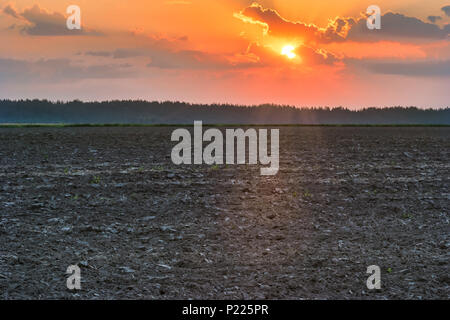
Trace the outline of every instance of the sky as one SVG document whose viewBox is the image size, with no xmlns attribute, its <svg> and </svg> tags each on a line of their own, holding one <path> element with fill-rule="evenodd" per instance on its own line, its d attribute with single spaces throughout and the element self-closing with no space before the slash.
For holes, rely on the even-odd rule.
<svg viewBox="0 0 450 320">
<path fill-rule="evenodd" d="M 450 106 L 450 2 L 438 0 L 322 0 L 318 1 L 286 0 L 128 0 L 26 0 L 0 1 L 0 99 L 98 100 L 131 99 L 184 101 L 194 103 L 225 103 L 253 105 L 267 103 L 294 105 L 300 107 L 341 106 L 353 109 L 366 107 L 411 106 L 439 108 Z M 371 5 L 377 5 L 381 10 L 381 30 L 368 30 L 366 9 Z M 66 11 L 70 5 L 78 5 L 81 11 L 81 30 L 69 30 L 65 22 L 70 15 Z"/>
</svg>

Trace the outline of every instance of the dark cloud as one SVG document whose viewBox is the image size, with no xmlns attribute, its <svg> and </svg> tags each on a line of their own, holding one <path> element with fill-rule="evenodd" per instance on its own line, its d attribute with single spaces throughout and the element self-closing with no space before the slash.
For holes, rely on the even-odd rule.
<svg viewBox="0 0 450 320">
<path fill-rule="evenodd" d="M 441 28 L 434 24 L 424 22 L 416 18 L 389 12 L 383 15 L 381 19 L 381 30 L 369 30 L 367 27 L 367 21 L 365 17 L 353 18 L 347 18 L 339 17 L 330 22 L 325 28 L 320 28 L 313 24 L 309 24 L 299 21 L 290 21 L 285 19 L 275 10 L 271 9 L 267 9 L 254 2 L 251 6 L 247 7 L 235 16 L 247 22 L 259 23 L 265 27 L 265 32 L 273 36 L 282 37 L 298 38 L 303 40 L 307 44 L 314 44 L 332 42 L 339 42 L 347 40 L 358 41 L 368 41 L 414 39 L 442 39 L 448 37 L 449 33 L 448 27 Z"/>
<path fill-rule="evenodd" d="M 103 57 L 110 57 L 114 59 L 127 59 L 141 57 L 149 58 L 150 62 L 146 66 L 151 67 L 165 69 L 228 69 L 249 67 L 253 67 L 257 66 L 257 62 L 248 60 L 249 61 L 239 61 L 239 59 L 233 59 L 233 56 L 229 57 L 217 54 L 213 54 L 195 50 L 176 50 L 160 47 L 153 47 L 151 48 L 131 48 L 127 49 L 123 48 L 110 51 L 88 51 L 83 54 L 88 56 Z"/>
<path fill-rule="evenodd" d="M 148 65 L 150 67 L 154 67 L 166 69 L 181 69 L 179 68 L 188 69 L 222 69 L 232 67 L 229 63 L 220 56 L 199 51 L 193 50 L 179 50 L 181 51 L 167 52 L 152 52 L 149 54 L 151 61 Z"/>
<path fill-rule="evenodd" d="M 143 49 L 118 49 L 112 52 L 112 57 L 115 59 L 120 59 L 133 58 L 141 56 L 145 56 L 148 55 L 151 50 Z"/>
<path fill-rule="evenodd" d="M 301 56 L 303 62 L 307 63 L 309 65 L 317 65 L 324 64 L 331 65 L 340 60 L 334 55 L 334 54 L 323 49 L 314 49 L 306 46 L 302 46 L 295 51 Z"/>
<path fill-rule="evenodd" d="M 435 23 L 439 20 L 442 20 L 442 17 L 438 16 L 428 16 L 427 18 L 430 22 Z"/>
<path fill-rule="evenodd" d="M 387 62 L 375 60 L 364 60 L 348 59 L 346 62 L 348 66 L 366 70 L 372 73 L 388 75 L 400 75 L 414 77 L 450 77 L 450 60 L 436 61 L 393 61 Z"/>
<path fill-rule="evenodd" d="M 146 56 L 150 56 L 154 52 L 164 52 L 168 49 L 162 47 L 158 48 L 157 46 L 152 48 L 121 48 L 111 51 L 88 51 L 84 53 L 87 56 L 106 57 L 110 57 L 114 59 L 124 59 L 140 57 Z"/>
<path fill-rule="evenodd" d="M 141 57 L 149 58 L 150 62 L 146 66 L 151 67 L 165 69 L 230 69 L 250 67 L 258 66 L 258 62 L 250 59 L 245 59 L 231 55 L 226 55 L 210 53 L 197 50 L 178 49 L 170 45 L 164 40 L 148 41 L 146 48 L 121 48 L 111 51 L 88 51 L 83 54 L 90 56 L 103 57 L 110 57 L 114 59 L 127 59 Z"/>
<path fill-rule="evenodd" d="M 260 23 L 266 27 L 266 32 L 271 35 L 282 37 L 300 38 L 307 42 L 324 42 L 343 41 L 345 38 L 345 33 L 352 25 L 357 22 L 353 19 L 339 18 L 332 22 L 326 29 L 322 29 L 313 24 L 307 24 L 299 21 L 295 22 L 284 19 L 276 10 L 271 9 L 267 9 L 254 2 L 251 6 L 247 7 L 235 16 L 245 21 Z"/>
<path fill-rule="evenodd" d="M 124 59 L 142 57 L 149 57 L 153 55 L 163 55 L 167 53 L 171 53 L 176 51 L 181 45 L 180 41 L 184 43 L 187 39 L 187 37 L 168 38 L 164 37 L 156 36 L 140 36 L 142 37 L 138 40 L 145 44 L 141 47 L 135 48 L 120 48 L 110 51 L 88 51 L 83 54 L 89 56 L 106 57 L 110 57 L 114 59 Z"/>
<path fill-rule="evenodd" d="M 446 15 L 450 17 L 450 5 L 448 5 L 441 8 L 441 9 Z"/>
<path fill-rule="evenodd" d="M 101 35 L 99 32 L 87 30 L 82 28 L 81 30 L 68 30 L 66 23 L 66 17 L 60 13 L 56 12 L 51 13 L 37 5 L 26 9 L 21 14 L 9 4 L 3 10 L 4 13 L 13 17 L 25 21 L 26 25 L 20 27 L 21 31 L 26 34 L 33 36 L 60 36 L 83 35 Z"/>
<path fill-rule="evenodd" d="M 126 70 L 131 66 L 126 64 L 118 65 L 111 64 L 107 65 L 98 65 L 82 66 L 73 64 L 69 59 L 43 59 L 35 61 L 20 60 L 14 59 L 0 59 L 0 82 L 18 81 L 25 82 L 34 82 L 38 81 L 43 82 L 66 81 L 71 81 L 85 79 L 120 78 L 132 76 L 132 71 Z"/>
<path fill-rule="evenodd" d="M 443 39 L 449 36 L 448 28 L 441 29 L 437 25 L 424 22 L 419 19 L 395 13 L 387 12 L 381 19 L 381 30 L 370 30 L 367 28 L 365 19 L 360 19 L 357 24 L 350 29 L 348 33 L 347 39 L 357 41 L 368 41 L 391 40 L 395 40 L 428 39 L 432 40 L 439 39 Z"/>
<path fill-rule="evenodd" d="M 107 51 L 88 51 L 84 53 L 84 54 L 88 56 L 101 57 L 108 57 L 112 56 L 112 53 Z"/>
<path fill-rule="evenodd" d="M 4 13 L 18 19 L 20 19 L 20 16 L 16 9 L 10 4 L 8 4 L 3 10 Z"/>
</svg>

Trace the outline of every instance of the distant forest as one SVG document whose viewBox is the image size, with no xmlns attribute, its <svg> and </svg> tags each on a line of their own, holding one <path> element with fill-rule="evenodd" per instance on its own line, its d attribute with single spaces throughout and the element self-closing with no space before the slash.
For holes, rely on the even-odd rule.
<svg viewBox="0 0 450 320">
<path fill-rule="evenodd" d="M 0 100 L 0 123 L 6 123 L 53 124 L 57 123 L 72 124 L 192 124 L 196 120 L 202 120 L 204 124 L 368 124 L 391 124 L 450 125 L 450 108 L 440 109 L 420 109 L 413 107 L 369 108 L 353 111 L 343 108 L 299 108 L 277 105 L 241 106 L 221 104 L 202 105 L 179 102 L 118 101 L 96 102 L 82 102 L 77 100 L 69 102 L 53 102 L 45 100 Z"/>
</svg>

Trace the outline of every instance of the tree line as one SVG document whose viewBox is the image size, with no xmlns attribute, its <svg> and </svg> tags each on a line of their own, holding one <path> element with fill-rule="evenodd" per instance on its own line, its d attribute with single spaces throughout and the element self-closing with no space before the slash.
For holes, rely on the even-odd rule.
<svg viewBox="0 0 450 320">
<path fill-rule="evenodd" d="M 355 110 L 340 107 L 336 108 L 323 107 L 317 108 L 297 108 L 292 106 L 268 104 L 253 106 L 247 106 L 224 104 L 193 104 L 175 101 L 160 102 L 156 101 L 129 100 L 94 102 L 84 102 L 77 100 L 67 102 L 42 100 L 0 100 L 0 123 L 54 123 L 77 124 L 85 123 L 94 124 L 192 124 L 196 120 L 201 120 L 205 124 L 309 124 L 392 124 L 405 125 L 409 124 L 430 125 L 450 125 L 450 108 L 436 109 L 420 109 L 416 107 L 401 107 L 367 108 Z"/>
</svg>

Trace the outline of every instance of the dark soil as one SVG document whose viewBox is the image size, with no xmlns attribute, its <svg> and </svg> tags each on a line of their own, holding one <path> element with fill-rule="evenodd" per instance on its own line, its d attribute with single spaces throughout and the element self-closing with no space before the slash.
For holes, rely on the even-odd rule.
<svg viewBox="0 0 450 320">
<path fill-rule="evenodd" d="M 274 177 L 260 176 L 258 165 L 215 166 L 173 165 L 170 156 L 172 145 L 170 134 L 176 128 L 4 128 L 0 131 L 0 299 L 80 298 L 85 299 L 187 299 L 450 299 L 449 278 L 450 128 L 381 128 L 285 127 L 280 129 L 280 172 Z M 67 267 L 75 263 L 81 267 L 82 289 L 74 292 L 66 289 Z M 382 290 L 367 290 L 368 265 L 380 265 Z"/>
</svg>

